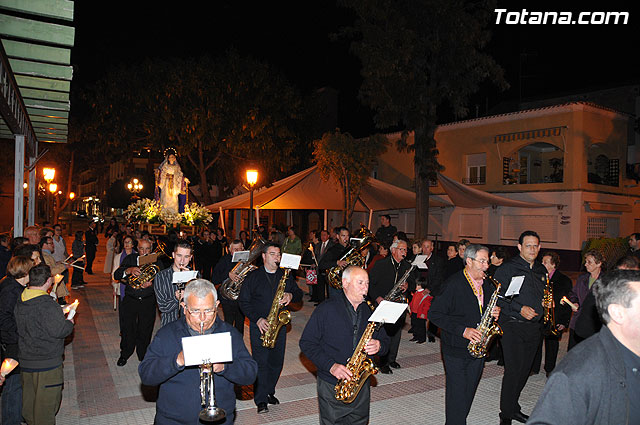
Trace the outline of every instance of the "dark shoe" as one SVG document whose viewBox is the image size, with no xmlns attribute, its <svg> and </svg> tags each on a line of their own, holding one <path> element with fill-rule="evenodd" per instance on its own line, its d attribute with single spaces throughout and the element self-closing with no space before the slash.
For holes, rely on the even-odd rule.
<svg viewBox="0 0 640 425">
<path fill-rule="evenodd" d="M 85 287 L 85 285 L 84 284 L 81 284 L 77 285 L 71 285 L 71 288 L 74 289 L 80 289 Z"/>
<path fill-rule="evenodd" d="M 127 359 L 120 357 L 117 362 L 117 366 L 121 367 L 126 365 L 127 361 Z"/>
<path fill-rule="evenodd" d="M 501 418 L 500 421 L 500 425 L 510 425 L 512 424 L 512 420 L 510 419 L 505 419 Z"/>
<path fill-rule="evenodd" d="M 268 404 L 272 404 L 275 405 L 280 404 L 279 400 L 273 395 L 269 395 L 267 396 Z"/>
<path fill-rule="evenodd" d="M 258 414 L 262 413 L 266 413 L 269 412 L 268 406 L 267 403 L 259 403 L 257 407 L 257 412 Z"/>
<path fill-rule="evenodd" d="M 513 415 L 512 419 L 525 424 L 529 417 L 530 416 L 526 415 L 520 411 Z"/>
<path fill-rule="evenodd" d="M 382 374 L 391 374 L 393 373 L 391 369 L 390 369 L 388 365 L 383 365 L 385 366 L 381 366 L 379 369 Z"/>
<path fill-rule="evenodd" d="M 392 368 L 397 369 L 401 368 L 400 364 L 396 363 L 398 362 L 392 361 L 394 362 L 390 362 L 389 365 Z"/>
<path fill-rule="evenodd" d="M 428 340 L 431 343 L 435 343 L 435 341 L 436 341 L 434 336 L 430 336 L 429 335 Z"/>
<path fill-rule="evenodd" d="M 315 306 L 317 307 L 319 304 L 319 302 L 315 302 L 314 305 Z"/>
<path fill-rule="evenodd" d="M 88 275 L 92 275 L 95 274 L 91 271 L 85 271 Z"/>
<path fill-rule="evenodd" d="M 415 336 L 409 340 L 411 342 L 418 341 L 418 337 L 417 339 Z"/>
<path fill-rule="evenodd" d="M 418 344 L 422 344 L 426 342 L 426 340 L 417 340 L 416 343 Z"/>
</svg>

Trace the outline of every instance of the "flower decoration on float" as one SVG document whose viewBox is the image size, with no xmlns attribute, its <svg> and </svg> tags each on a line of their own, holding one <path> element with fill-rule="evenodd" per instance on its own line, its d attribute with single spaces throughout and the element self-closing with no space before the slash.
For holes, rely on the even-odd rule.
<svg viewBox="0 0 640 425">
<path fill-rule="evenodd" d="M 154 224 L 155 223 L 159 223 L 162 210 L 162 206 L 157 201 L 146 198 L 137 201 L 129 205 L 124 215 L 128 221 Z"/>
<path fill-rule="evenodd" d="M 184 208 L 184 213 L 182 213 L 182 223 L 188 225 L 202 226 L 211 222 L 213 218 L 211 212 L 207 208 L 200 205 L 196 203 L 186 204 Z"/>
<path fill-rule="evenodd" d="M 175 213 L 170 211 L 166 209 L 162 209 L 159 215 L 160 221 L 167 225 L 171 227 L 175 227 L 183 221 L 183 217 L 181 213 Z"/>
</svg>

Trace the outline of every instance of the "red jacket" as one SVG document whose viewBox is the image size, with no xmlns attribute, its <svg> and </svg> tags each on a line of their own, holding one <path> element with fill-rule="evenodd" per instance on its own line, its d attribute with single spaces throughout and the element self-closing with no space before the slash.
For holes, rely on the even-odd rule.
<svg viewBox="0 0 640 425">
<path fill-rule="evenodd" d="M 416 313 L 418 319 L 426 319 L 433 297 L 424 291 L 416 291 L 413 296 L 410 306 L 411 313 Z"/>
</svg>

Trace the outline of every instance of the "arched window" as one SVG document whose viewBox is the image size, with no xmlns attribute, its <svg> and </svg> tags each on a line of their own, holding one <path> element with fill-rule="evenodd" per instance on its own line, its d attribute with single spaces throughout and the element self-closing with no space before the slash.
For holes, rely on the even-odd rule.
<svg viewBox="0 0 640 425">
<path fill-rule="evenodd" d="M 543 142 L 537 142 L 523 147 L 510 157 L 505 157 L 503 161 L 503 184 L 526 184 L 549 183 L 561 183 L 563 180 L 563 152 L 557 147 L 551 144 Z"/>
<path fill-rule="evenodd" d="M 590 146 L 588 150 L 587 163 L 587 171 L 588 183 L 591 183 L 619 187 L 619 159 L 615 158 L 611 158 L 612 154 L 604 143 L 597 143 Z"/>
</svg>

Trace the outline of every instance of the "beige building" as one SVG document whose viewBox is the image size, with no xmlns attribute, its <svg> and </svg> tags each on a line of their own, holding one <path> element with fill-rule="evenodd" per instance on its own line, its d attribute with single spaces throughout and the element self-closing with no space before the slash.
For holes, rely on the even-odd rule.
<svg viewBox="0 0 640 425">
<path fill-rule="evenodd" d="M 460 183 L 509 199 L 554 205 L 542 208 L 521 208 L 501 206 L 497 203 L 483 208 L 464 208 L 457 206 L 430 210 L 429 234 L 438 233 L 438 239 L 452 241 L 466 238 L 479 243 L 513 246 L 522 230 L 531 229 L 539 233 L 545 248 L 578 252 L 587 238 L 604 236 L 618 237 L 640 230 L 640 190 L 638 182 L 627 177 L 627 151 L 635 149 L 634 117 L 592 103 L 571 102 L 557 105 L 456 122 L 439 126 L 435 136 L 439 153 L 439 161 L 445 168 L 442 174 Z M 390 149 L 381 159 L 375 175 L 378 179 L 414 190 L 413 155 Z M 414 211 L 397 211 L 393 220 L 398 228 L 412 235 Z M 450 200 L 442 186 L 432 186 L 432 193 L 441 199 Z M 392 134 L 389 139 L 397 139 L 400 135 Z"/>
</svg>

